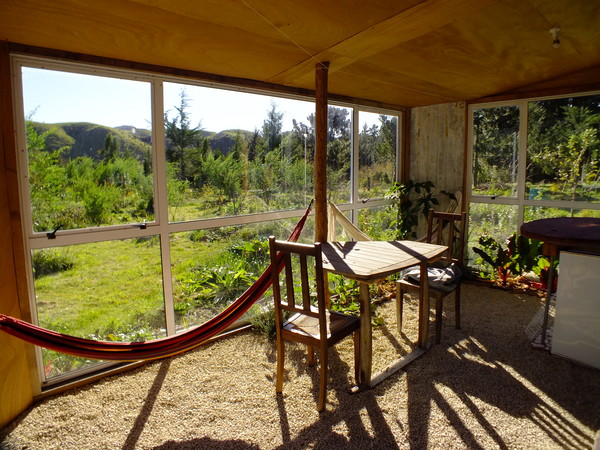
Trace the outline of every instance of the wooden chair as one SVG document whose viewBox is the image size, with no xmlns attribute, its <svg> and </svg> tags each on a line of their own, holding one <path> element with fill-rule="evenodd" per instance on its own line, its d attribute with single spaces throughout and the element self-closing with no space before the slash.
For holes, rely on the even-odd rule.
<svg viewBox="0 0 600 450">
<path fill-rule="evenodd" d="M 317 243 L 312 245 L 278 241 L 273 237 L 269 238 L 271 262 L 273 268 L 278 266 L 278 258 L 283 257 L 284 265 L 283 275 L 284 287 L 280 283 L 280 275 L 278 270 L 272 270 L 273 290 L 276 318 L 277 344 L 277 361 L 276 392 L 282 392 L 284 373 L 284 340 L 295 341 L 308 346 L 308 365 L 314 364 L 314 348 L 319 349 L 320 363 L 320 379 L 318 403 L 317 408 L 319 412 L 324 409 L 328 376 L 328 348 L 352 333 L 354 338 L 355 375 L 357 380 L 360 366 L 359 346 L 360 340 L 360 325 L 359 318 L 327 310 L 325 306 L 325 297 L 324 274 L 322 263 L 321 245 Z M 299 280 L 293 274 L 299 271 L 301 297 L 296 302 L 295 287 Z M 311 304 L 311 293 L 316 293 L 316 304 Z M 291 314 L 290 319 L 284 320 L 284 310 Z"/>
<path fill-rule="evenodd" d="M 448 246 L 448 250 L 444 254 L 439 263 L 428 269 L 429 295 L 435 299 L 436 316 L 435 325 L 435 340 L 436 344 L 440 343 L 441 335 L 443 304 L 445 298 L 454 291 L 455 299 L 455 328 L 460 330 L 460 304 L 461 274 L 460 269 L 463 260 L 464 242 L 464 226 L 466 219 L 466 213 L 456 213 L 438 212 L 430 210 L 428 218 L 427 232 L 424 241 L 430 243 Z M 418 278 L 419 272 L 418 268 L 414 270 L 410 269 L 403 272 L 403 279 L 397 282 L 397 322 L 398 330 L 402 331 L 404 293 L 419 294 L 419 282 Z"/>
</svg>

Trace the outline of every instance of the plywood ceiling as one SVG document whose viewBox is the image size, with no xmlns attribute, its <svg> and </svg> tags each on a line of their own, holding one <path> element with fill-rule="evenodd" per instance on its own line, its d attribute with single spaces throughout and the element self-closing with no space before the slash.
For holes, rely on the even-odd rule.
<svg viewBox="0 0 600 450">
<path fill-rule="evenodd" d="M 334 94 L 403 107 L 410 107 L 476 99 L 513 91 L 522 91 L 526 86 L 547 85 L 562 77 L 584 85 L 597 84 L 600 65 L 600 2 L 593 0 L 401 0 L 294 0 L 101 0 L 0 0 L 0 39 L 16 43 L 278 84 L 314 90 L 315 64 L 329 60 L 329 91 Z M 550 28 L 560 27 L 560 47 L 553 47 Z"/>
</svg>

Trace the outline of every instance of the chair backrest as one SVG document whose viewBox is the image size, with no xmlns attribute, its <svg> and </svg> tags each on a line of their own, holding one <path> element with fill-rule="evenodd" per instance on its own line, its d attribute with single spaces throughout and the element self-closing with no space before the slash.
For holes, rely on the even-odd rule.
<svg viewBox="0 0 600 450">
<path fill-rule="evenodd" d="M 448 251 L 444 253 L 442 260 L 446 262 L 455 262 L 462 266 L 464 250 L 464 228 L 466 220 L 466 212 L 458 213 L 439 212 L 432 209 L 429 212 L 426 238 L 425 241 L 429 243 L 448 246 Z"/>
<path fill-rule="evenodd" d="M 321 244 L 317 242 L 313 245 L 276 240 L 272 235 L 269 240 L 271 263 L 274 270 L 272 270 L 273 289 L 277 326 L 283 326 L 283 311 L 288 311 L 292 313 L 299 313 L 319 319 L 319 329 L 326 330 L 326 318 L 324 276 L 322 261 Z M 278 265 L 279 258 L 283 259 L 284 268 L 281 274 L 275 269 Z M 311 292 L 316 293 L 317 305 L 311 305 Z M 299 298 L 296 294 L 295 288 L 298 284 L 299 279 L 301 290 Z M 285 282 L 282 287 L 281 280 L 282 276 Z"/>
</svg>

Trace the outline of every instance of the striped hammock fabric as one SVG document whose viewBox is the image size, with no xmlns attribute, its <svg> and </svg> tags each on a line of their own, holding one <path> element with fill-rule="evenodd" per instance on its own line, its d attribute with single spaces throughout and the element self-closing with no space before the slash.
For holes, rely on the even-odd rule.
<svg viewBox="0 0 600 450">
<path fill-rule="evenodd" d="M 178 334 L 154 340 L 139 342 L 112 342 L 98 341 L 75 337 L 43 328 L 10 316 L 0 314 L 0 330 L 33 344 L 49 349 L 76 356 L 93 359 L 124 361 L 132 361 L 158 359 L 175 355 L 192 349 L 202 344 L 222 331 L 239 319 L 269 288 L 272 282 L 271 273 L 273 267 L 269 266 L 253 285 L 248 288 L 236 301 L 216 316 L 199 326 Z M 312 207 L 312 201 L 291 233 L 288 240 L 295 242 L 299 237 Z M 281 271 L 283 267 L 283 260 L 279 258 L 277 270 Z"/>
</svg>

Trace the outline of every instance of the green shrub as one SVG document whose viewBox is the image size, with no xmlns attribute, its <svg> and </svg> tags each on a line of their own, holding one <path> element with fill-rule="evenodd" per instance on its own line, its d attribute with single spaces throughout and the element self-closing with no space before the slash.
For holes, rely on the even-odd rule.
<svg viewBox="0 0 600 450">
<path fill-rule="evenodd" d="M 71 269 L 75 264 L 73 257 L 63 250 L 51 249 L 44 250 L 37 250 L 32 253 L 32 261 L 34 276 L 36 278 L 46 275 L 57 273 Z"/>
</svg>

